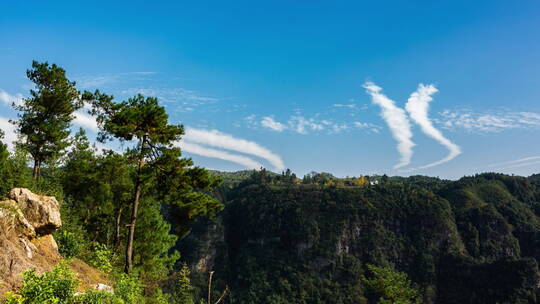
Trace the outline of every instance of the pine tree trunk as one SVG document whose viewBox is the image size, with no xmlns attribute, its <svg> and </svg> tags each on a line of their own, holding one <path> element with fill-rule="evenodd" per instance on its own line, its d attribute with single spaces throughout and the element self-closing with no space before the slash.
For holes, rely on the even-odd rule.
<svg viewBox="0 0 540 304">
<path fill-rule="evenodd" d="M 126 258 L 125 273 L 128 274 L 132 271 L 133 255 L 133 247 L 135 231 L 137 215 L 138 208 L 141 190 L 142 186 L 139 180 L 136 184 L 135 194 L 132 206 L 131 218 L 131 222 L 128 226 L 128 241 L 126 249 Z"/>
<path fill-rule="evenodd" d="M 138 161 L 137 178 L 135 186 L 135 190 L 131 213 L 131 220 L 128 226 L 128 242 L 126 248 L 126 256 L 125 273 L 130 275 L 133 265 L 133 248 L 135 231 L 137 215 L 140 197 L 142 189 L 141 172 L 144 160 L 144 150 L 146 142 L 146 134 L 142 139 L 140 143 L 140 153 Z"/>
<path fill-rule="evenodd" d="M 40 171 L 40 161 L 36 159 L 34 161 L 33 174 L 32 176 L 34 180 L 38 180 L 39 179 Z"/>
</svg>

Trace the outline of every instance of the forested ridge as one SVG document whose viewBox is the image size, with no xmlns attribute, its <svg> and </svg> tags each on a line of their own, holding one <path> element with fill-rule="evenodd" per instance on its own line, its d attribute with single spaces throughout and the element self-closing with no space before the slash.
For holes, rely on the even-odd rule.
<svg viewBox="0 0 540 304">
<path fill-rule="evenodd" d="M 60 206 L 62 225 L 54 234 L 59 253 L 64 260 L 50 271 L 41 273 L 29 269 L 22 274 L 20 285 L 0 298 L 0 303 L 157 303 L 342 303 L 397 304 L 420 303 L 540 303 L 538 260 L 540 256 L 540 175 L 524 177 L 487 173 L 462 178 L 456 181 L 424 176 L 398 177 L 362 175 L 338 178 L 329 173 L 312 172 L 300 178 L 289 170 L 277 174 L 264 169 L 233 172 L 208 171 L 184 156 L 176 143 L 182 140 L 183 125 L 171 123 L 165 109 L 156 98 L 139 95 L 121 101 L 101 91 L 79 91 L 75 82 L 69 81 L 64 70 L 55 64 L 34 62 L 26 74 L 35 86 L 21 103 L 12 105 L 19 115 L 13 123 L 20 138 L 11 150 L 6 143 L 0 143 L 0 193 L 7 202 L 11 188 L 27 188 L 39 195 L 55 196 Z M 67 266 L 74 260 L 86 263 L 109 280 L 110 290 L 81 289 L 79 281 Z M 98 138 L 89 138 L 84 129 L 74 130 L 72 121 L 82 108 L 95 118 L 99 129 Z M 0 201 L 0 216 L 12 219 L 17 213 L 12 204 Z M 122 144 L 116 149 L 105 148 L 109 140 Z M 0 278 L 9 271 L 2 269 Z M 22 246 L 15 237 L 15 246 Z"/>
<path fill-rule="evenodd" d="M 301 180 L 258 171 L 242 182 L 222 186 L 225 208 L 217 218 L 195 223 L 191 234 L 180 242 L 180 250 L 187 253 L 182 258 L 203 272 L 213 269 L 222 284 L 231 285 L 231 303 L 414 303 L 415 299 L 421 303 L 539 303 L 538 282 L 539 236 L 540 176 L 522 177 L 488 173 L 451 181 L 421 176 L 406 177 L 365 177 L 379 182 L 356 185 L 349 179 L 337 179 L 328 174 L 313 174 Z M 368 269 L 371 264 L 405 273 L 419 296 L 409 301 L 380 297 L 386 293 L 366 285 L 366 278 L 374 274 Z M 227 179 L 228 173 L 215 173 Z"/>
</svg>

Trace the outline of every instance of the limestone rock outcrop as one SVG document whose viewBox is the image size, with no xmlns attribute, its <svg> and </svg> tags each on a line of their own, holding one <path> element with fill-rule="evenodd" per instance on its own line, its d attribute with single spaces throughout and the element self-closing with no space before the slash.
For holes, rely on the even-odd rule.
<svg viewBox="0 0 540 304">
<path fill-rule="evenodd" d="M 16 202 L 27 220 L 34 228 L 36 234 L 41 235 L 50 234 L 62 226 L 60 212 L 60 206 L 56 198 L 49 196 L 42 196 L 35 194 L 29 190 L 24 188 L 14 188 L 8 193 L 8 198 Z"/>
<path fill-rule="evenodd" d="M 9 192 L 6 200 L 0 201 L 0 293 L 15 288 L 19 286 L 22 272 L 27 269 L 34 269 L 39 272 L 48 271 L 61 260 L 56 243 L 52 235 L 54 231 L 61 227 L 60 206 L 58 202 L 54 197 L 38 195 L 25 188 L 15 188 Z"/>
</svg>

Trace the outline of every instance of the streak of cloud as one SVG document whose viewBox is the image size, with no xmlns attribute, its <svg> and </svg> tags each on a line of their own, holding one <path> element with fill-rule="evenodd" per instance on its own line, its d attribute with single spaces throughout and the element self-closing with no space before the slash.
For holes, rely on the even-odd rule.
<svg viewBox="0 0 540 304">
<path fill-rule="evenodd" d="M 403 167 L 410 164 L 413 153 L 413 148 L 415 145 L 412 139 L 413 134 L 412 133 L 410 123 L 404 110 L 396 106 L 394 101 L 390 99 L 381 93 L 382 89 L 371 82 L 366 82 L 363 86 L 368 94 L 372 96 L 372 102 L 381 107 L 381 117 L 384 119 L 390 130 L 394 139 L 398 142 L 397 149 L 400 155 L 400 162 L 393 167 L 396 169 Z"/>
<path fill-rule="evenodd" d="M 433 101 L 432 95 L 439 91 L 432 85 L 427 85 L 420 84 L 416 92 L 411 95 L 406 104 L 405 108 L 413 121 L 419 125 L 424 133 L 434 139 L 449 150 L 449 154 L 444 158 L 429 164 L 418 167 L 417 169 L 423 169 L 436 166 L 448 162 L 462 153 L 460 147 L 449 140 L 434 126 L 428 115 L 429 109 L 429 102 Z"/>
<path fill-rule="evenodd" d="M 526 157 L 510 161 L 493 164 L 486 166 L 489 167 L 494 167 L 511 166 L 516 164 L 520 164 L 526 162 L 535 161 L 540 160 L 540 156 L 529 156 L 531 157 Z"/>
<path fill-rule="evenodd" d="M 226 134 L 216 130 L 208 130 L 192 128 L 186 128 L 186 133 L 182 140 L 192 143 L 210 146 L 256 156 L 267 161 L 273 166 L 276 171 L 280 171 L 286 168 L 285 167 L 284 163 L 280 156 L 272 152 L 266 148 L 254 142 L 243 139 L 233 137 L 232 135 Z"/>
<path fill-rule="evenodd" d="M 230 153 L 225 151 L 209 148 L 196 144 L 184 141 L 181 141 L 176 143 L 178 147 L 187 152 L 198 155 L 211 158 L 215 158 L 232 162 L 239 164 L 249 169 L 260 169 L 264 165 L 248 157 L 240 155 Z"/>
<path fill-rule="evenodd" d="M 505 170 L 515 168 L 531 166 L 540 164 L 540 161 L 536 160 L 538 161 L 527 162 L 519 163 L 504 167 L 499 170 Z"/>
</svg>

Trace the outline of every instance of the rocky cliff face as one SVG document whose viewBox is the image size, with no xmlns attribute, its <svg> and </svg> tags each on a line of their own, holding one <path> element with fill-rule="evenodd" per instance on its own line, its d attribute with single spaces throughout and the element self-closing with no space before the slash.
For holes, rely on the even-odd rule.
<svg viewBox="0 0 540 304">
<path fill-rule="evenodd" d="M 202 221 L 193 225 L 191 234 L 180 242 L 181 258 L 192 266 L 193 273 L 215 271 L 216 284 L 229 285 L 234 303 L 366 303 L 376 302 L 362 285 L 361 277 L 365 272 L 365 264 L 394 265 L 397 270 L 407 273 L 408 277 L 420 287 L 424 296 L 423 303 L 487 303 L 540 303 L 540 273 L 537 268 L 540 257 L 540 181 L 531 179 L 493 174 L 485 174 L 445 183 L 440 187 L 421 186 L 408 180 L 365 187 L 331 187 L 312 185 L 249 184 L 232 189 L 226 196 L 224 211 L 215 219 Z M 204 280 L 200 289 L 204 290 Z"/>
<path fill-rule="evenodd" d="M 42 196 L 36 194 L 27 189 L 21 188 L 15 188 L 8 193 L 7 200 L 0 201 L 0 293 L 17 288 L 20 284 L 22 272 L 27 269 L 35 269 L 39 272 L 48 271 L 62 259 L 58 252 L 58 248 L 52 234 L 56 230 L 62 226 L 59 202 L 54 197 Z"/>
</svg>

